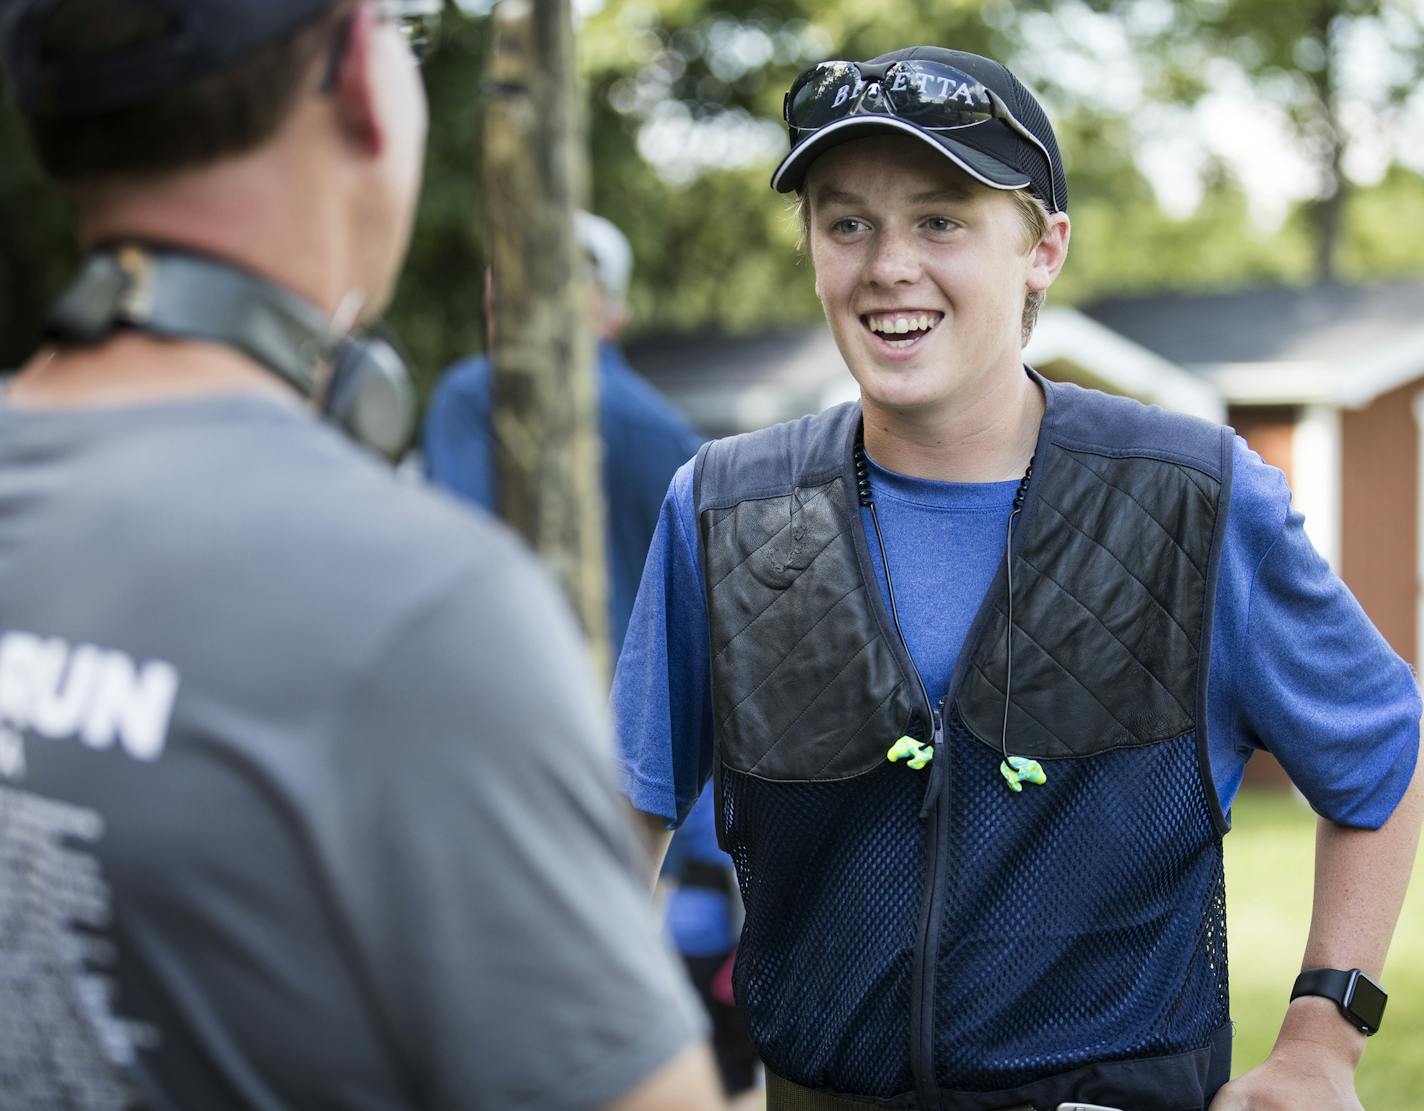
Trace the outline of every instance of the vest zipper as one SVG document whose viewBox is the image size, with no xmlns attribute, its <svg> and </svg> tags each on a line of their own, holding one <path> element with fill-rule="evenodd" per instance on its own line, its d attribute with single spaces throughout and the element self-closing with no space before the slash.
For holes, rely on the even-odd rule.
<svg viewBox="0 0 1424 1111">
<path fill-rule="evenodd" d="M 942 787 L 949 773 L 942 716 L 947 703 L 947 697 L 936 707 L 932 706 L 934 756 L 931 761 L 931 775 L 920 817 L 922 822 L 928 819 L 926 865 L 929 872 L 914 953 L 914 981 L 912 985 L 910 1055 L 911 1071 L 915 1084 L 917 1107 L 932 1108 L 938 1107 L 934 1065 L 934 1027 L 933 1004 L 937 946 L 933 943 L 938 932 L 945 884 L 942 875 L 942 863 L 948 855 L 948 821 L 938 801 L 949 798 Z"/>
<path fill-rule="evenodd" d="M 948 824 L 936 803 L 944 796 L 943 781 L 948 772 L 944 740 L 943 715 L 949 693 L 937 706 L 932 700 L 911 654 L 900 622 L 888 557 L 871 489 L 862 437 L 858 434 L 853 455 L 859 505 L 869 513 L 881 559 L 892 622 L 906 666 L 915 678 L 925 707 L 929 712 L 933 733 L 929 780 L 920 814 L 921 821 L 931 818 L 926 834 L 929 844 L 927 863 L 930 873 L 914 951 L 911 996 L 910 1066 L 915 1085 L 917 1104 L 927 1109 L 937 1106 L 937 1090 L 934 1079 L 932 1006 L 926 1004 L 933 999 L 934 962 L 928 956 L 938 948 L 932 944 L 937 930 L 943 885 L 940 880 L 941 861 L 947 856 Z"/>
<path fill-rule="evenodd" d="M 947 758 L 944 754 L 944 734 L 943 723 L 944 701 L 937 707 L 932 707 L 933 734 L 932 743 L 934 755 L 930 763 L 930 776 L 923 805 L 918 816 L 922 822 L 928 818 L 941 792 L 945 772 L 944 768 Z"/>
</svg>

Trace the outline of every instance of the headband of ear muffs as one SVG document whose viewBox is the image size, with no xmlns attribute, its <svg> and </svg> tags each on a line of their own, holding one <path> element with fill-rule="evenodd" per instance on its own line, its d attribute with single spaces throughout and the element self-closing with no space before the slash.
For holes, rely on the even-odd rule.
<svg viewBox="0 0 1424 1111">
<path fill-rule="evenodd" d="M 167 248 L 129 244 L 93 250 L 55 305 L 45 326 L 46 337 L 63 343 L 93 345 L 120 329 L 133 329 L 171 337 L 216 342 L 242 352 L 292 386 L 303 396 L 316 400 L 322 413 L 358 442 L 394 461 L 407 447 L 414 427 L 415 397 L 408 368 L 396 349 L 383 338 L 336 336 L 326 315 L 304 299 L 228 262 Z"/>
</svg>

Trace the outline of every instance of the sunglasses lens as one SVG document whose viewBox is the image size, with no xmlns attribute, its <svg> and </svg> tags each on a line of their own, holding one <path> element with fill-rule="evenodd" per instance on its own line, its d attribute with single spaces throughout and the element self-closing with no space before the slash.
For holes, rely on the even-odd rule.
<svg viewBox="0 0 1424 1111">
<path fill-rule="evenodd" d="M 973 125 L 995 117 L 994 105 L 981 83 L 963 72 L 941 64 L 910 61 L 896 66 L 886 75 L 885 90 L 894 114 L 908 121 L 928 127 L 953 128 Z"/>
<path fill-rule="evenodd" d="M 786 105 L 786 121 L 793 127 L 804 130 L 818 128 L 848 113 L 854 105 L 864 84 L 857 67 L 849 62 L 825 62 L 802 74 L 793 86 Z"/>
<path fill-rule="evenodd" d="M 985 89 L 976 79 L 954 68 L 938 63 L 912 60 L 891 65 L 880 81 L 884 99 L 878 104 L 862 103 L 861 95 L 865 90 L 867 80 L 857 64 L 839 61 L 823 63 L 801 75 L 793 87 L 786 104 L 786 122 L 801 131 L 819 128 L 854 111 L 890 114 L 925 127 L 950 128 L 969 126 L 995 117 L 994 105 Z"/>
</svg>

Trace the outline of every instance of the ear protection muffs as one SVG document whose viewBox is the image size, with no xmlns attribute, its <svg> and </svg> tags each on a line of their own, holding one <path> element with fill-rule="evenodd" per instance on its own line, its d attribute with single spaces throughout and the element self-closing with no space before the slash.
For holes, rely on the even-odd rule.
<svg viewBox="0 0 1424 1111">
<path fill-rule="evenodd" d="M 45 327 L 45 337 L 65 344 L 94 345 L 120 329 L 133 329 L 171 337 L 219 342 L 243 353 L 295 388 L 303 396 L 317 401 L 320 411 L 356 441 L 394 460 L 408 444 L 414 427 L 415 395 L 406 363 L 390 343 L 378 337 L 344 337 L 333 333 L 331 322 L 316 306 L 266 280 L 224 261 L 167 248 L 128 244 L 91 252 L 54 307 Z"/>
<path fill-rule="evenodd" d="M 329 372 L 322 402 L 323 414 L 343 429 L 348 436 L 393 460 L 398 459 L 410 443 L 415 421 L 415 394 L 407 364 L 392 343 L 378 336 L 343 337 L 328 356 Z"/>
</svg>

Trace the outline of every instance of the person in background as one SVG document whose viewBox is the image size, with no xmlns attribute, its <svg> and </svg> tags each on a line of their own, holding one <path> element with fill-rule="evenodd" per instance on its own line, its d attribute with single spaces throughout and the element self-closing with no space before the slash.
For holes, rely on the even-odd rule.
<svg viewBox="0 0 1424 1111">
<path fill-rule="evenodd" d="M 703 440 L 680 413 L 628 364 L 618 340 L 629 318 L 627 295 L 634 257 L 625 235 L 608 220 L 588 212 L 576 213 L 575 233 L 590 262 L 592 277 L 588 308 L 590 327 L 598 338 L 597 384 L 606 516 L 605 525 L 612 658 L 618 658 L 667 485 L 677 468 L 694 454 Z M 452 365 L 443 375 L 431 397 L 424 422 L 423 453 L 427 477 L 437 486 L 492 513 L 498 513 L 493 439 L 490 433 L 492 377 L 488 358 L 478 354 Z"/>
<path fill-rule="evenodd" d="M 499 525 L 404 483 L 335 426 L 371 433 L 401 425 L 379 350 L 347 331 L 386 305 L 405 254 L 419 191 L 428 118 L 415 47 L 430 45 L 441 5 L 430 0 L 6 0 L 0 7 L 0 55 L 42 164 L 77 205 L 87 259 L 50 318 L 47 340 L 0 394 L 0 1106 L 31 1111 L 295 1108 L 706 1111 L 722 1104 L 696 1004 L 647 904 L 638 842 L 617 791 L 603 708 L 569 612 L 531 555 Z M 345 410 L 348 385 L 376 411 Z"/>
</svg>

